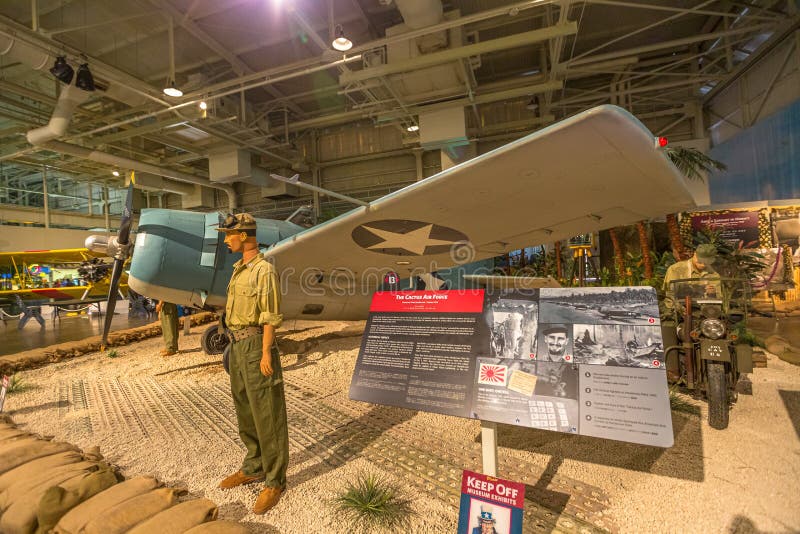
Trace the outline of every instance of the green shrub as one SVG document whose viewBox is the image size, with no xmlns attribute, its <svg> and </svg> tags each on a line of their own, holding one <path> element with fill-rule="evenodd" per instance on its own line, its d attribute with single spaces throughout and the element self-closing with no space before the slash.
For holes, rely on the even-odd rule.
<svg viewBox="0 0 800 534">
<path fill-rule="evenodd" d="M 379 475 L 371 473 L 362 472 L 357 474 L 355 480 L 348 481 L 344 490 L 341 494 L 333 499 L 333 505 L 342 515 L 351 528 L 367 532 L 373 529 L 392 529 L 401 526 L 404 521 L 414 514 L 410 507 L 411 501 L 403 497 L 399 488 L 394 484 Z"/>
<path fill-rule="evenodd" d="M 699 409 L 682 395 L 677 392 L 674 388 L 671 388 L 669 392 L 670 407 L 672 411 L 686 413 L 695 415 L 699 414 Z"/>
<path fill-rule="evenodd" d="M 33 386 L 29 383 L 23 379 L 17 374 L 13 374 L 10 378 L 8 387 L 6 391 L 7 395 L 15 393 L 19 393 L 33 388 Z"/>
</svg>

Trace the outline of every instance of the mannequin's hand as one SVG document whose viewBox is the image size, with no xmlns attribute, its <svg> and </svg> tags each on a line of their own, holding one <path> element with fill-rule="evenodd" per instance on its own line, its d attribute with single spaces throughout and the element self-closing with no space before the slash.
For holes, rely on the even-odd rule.
<svg viewBox="0 0 800 534">
<path fill-rule="evenodd" d="M 261 373 L 266 377 L 270 377 L 273 373 L 273 369 L 271 363 L 271 354 L 268 348 L 267 350 L 263 352 L 262 357 L 260 363 L 260 367 Z"/>
</svg>

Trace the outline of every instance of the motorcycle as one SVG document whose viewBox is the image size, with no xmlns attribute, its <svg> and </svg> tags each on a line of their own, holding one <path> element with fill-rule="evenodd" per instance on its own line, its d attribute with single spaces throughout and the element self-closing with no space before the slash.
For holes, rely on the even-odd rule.
<svg viewBox="0 0 800 534">
<path fill-rule="evenodd" d="M 749 284 L 744 280 L 725 278 L 691 278 L 670 281 L 670 290 L 675 330 L 671 345 L 665 350 L 668 378 L 684 386 L 695 394 L 705 393 L 708 404 L 708 423 L 714 429 L 724 429 L 728 427 L 730 406 L 736 402 L 739 393 L 752 393 L 752 385 L 746 375 L 753 371 L 752 346 L 739 342 L 736 327 L 746 319 L 749 299 Z M 673 356 L 673 352 L 677 357 L 677 363 Z"/>
</svg>

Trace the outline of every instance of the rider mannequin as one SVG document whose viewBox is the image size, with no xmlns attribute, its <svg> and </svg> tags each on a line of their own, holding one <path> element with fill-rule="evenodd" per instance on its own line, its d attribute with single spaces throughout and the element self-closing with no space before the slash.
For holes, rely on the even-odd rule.
<svg viewBox="0 0 800 534">
<path fill-rule="evenodd" d="M 661 324 L 664 346 L 671 346 L 679 344 L 676 334 L 677 323 L 674 314 L 675 303 L 674 286 L 670 281 L 688 279 L 705 279 L 704 296 L 708 298 L 722 298 L 721 287 L 719 276 L 711 266 L 715 259 L 717 254 L 716 248 L 710 244 L 698 245 L 693 256 L 688 260 L 677 262 L 669 267 L 665 275 L 664 283 L 665 297 L 663 301 L 662 318 Z M 672 351 L 667 354 L 666 365 L 667 372 L 670 379 L 675 379 L 679 374 L 679 365 L 677 359 L 677 352 Z"/>
<path fill-rule="evenodd" d="M 663 287 L 665 291 L 664 306 L 671 311 L 674 307 L 674 288 L 670 281 L 696 278 L 709 280 L 704 287 L 704 296 L 708 298 L 722 298 L 719 276 L 711 266 L 717 255 L 717 251 L 713 244 L 703 244 L 698 246 L 693 255 L 689 260 L 677 262 L 669 267 L 666 272 Z"/>
</svg>

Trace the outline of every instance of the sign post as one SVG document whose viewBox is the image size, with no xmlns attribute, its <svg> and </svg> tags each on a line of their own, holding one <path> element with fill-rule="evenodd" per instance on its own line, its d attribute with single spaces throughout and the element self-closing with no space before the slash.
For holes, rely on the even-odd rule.
<svg viewBox="0 0 800 534">
<path fill-rule="evenodd" d="M 483 473 L 492 476 L 497 476 L 497 425 L 495 422 L 481 420 L 481 431 L 482 461 Z"/>
</svg>

